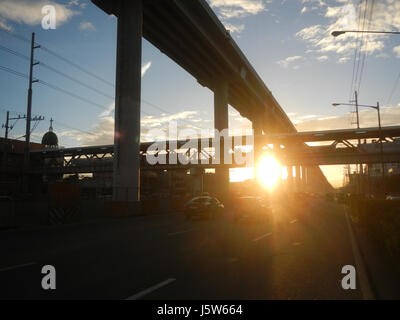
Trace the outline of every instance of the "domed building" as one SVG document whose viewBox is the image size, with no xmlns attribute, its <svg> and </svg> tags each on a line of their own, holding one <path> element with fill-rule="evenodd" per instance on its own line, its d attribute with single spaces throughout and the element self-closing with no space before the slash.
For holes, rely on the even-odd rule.
<svg viewBox="0 0 400 320">
<path fill-rule="evenodd" d="M 54 149 L 58 148 L 58 138 L 56 134 L 54 133 L 52 125 L 53 121 L 51 118 L 50 123 L 49 131 L 43 135 L 41 144 L 45 146 L 46 149 Z"/>
</svg>

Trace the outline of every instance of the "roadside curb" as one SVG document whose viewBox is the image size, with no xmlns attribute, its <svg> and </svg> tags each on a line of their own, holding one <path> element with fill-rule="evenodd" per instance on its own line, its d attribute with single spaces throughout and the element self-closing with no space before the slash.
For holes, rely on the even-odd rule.
<svg viewBox="0 0 400 320">
<path fill-rule="evenodd" d="M 356 265 L 356 268 L 363 300 L 375 300 L 376 298 L 375 290 L 373 290 L 373 282 L 364 257 L 355 233 L 353 223 L 350 217 L 346 206 L 344 205 L 345 218 L 347 223 L 351 244 Z"/>
</svg>

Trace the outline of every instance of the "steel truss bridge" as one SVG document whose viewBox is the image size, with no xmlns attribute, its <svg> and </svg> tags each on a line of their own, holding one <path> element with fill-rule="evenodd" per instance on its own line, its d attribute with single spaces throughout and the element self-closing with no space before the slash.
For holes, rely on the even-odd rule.
<svg viewBox="0 0 400 320">
<path fill-rule="evenodd" d="M 385 147 L 382 155 L 376 147 L 376 152 L 367 151 L 365 146 L 370 144 L 363 144 L 359 145 L 354 144 L 354 140 L 363 139 L 382 139 L 384 147 L 400 135 L 400 126 L 393 126 L 380 129 L 375 128 L 302 132 L 298 133 L 251 136 L 230 137 L 231 154 L 235 152 L 244 152 L 240 147 L 247 146 L 246 141 L 254 141 L 254 145 L 263 148 L 264 152 L 269 152 L 275 154 L 282 166 L 307 166 L 353 164 L 362 163 L 366 164 L 379 163 L 394 163 L 400 161 L 400 147 L 389 151 Z M 32 163 L 31 168 L 32 173 L 53 174 L 67 174 L 105 172 L 113 172 L 114 145 L 100 146 L 80 147 L 31 152 Z M 149 151 L 154 142 L 145 142 L 140 144 L 140 160 L 141 170 L 169 170 L 197 168 L 216 168 L 223 167 L 227 168 L 244 167 L 246 164 L 238 164 L 233 159 L 232 164 L 216 164 L 212 162 L 217 158 L 212 147 L 215 142 L 213 138 L 198 139 L 158 142 L 158 145 L 164 145 L 163 150 L 158 150 L 158 155 L 165 154 L 166 163 L 150 165 L 146 158 L 150 154 L 157 154 L 157 152 Z M 299 148 L 306 142 L 332 142 L 328 145 Z M 176 158 L 180 154 L 181 163 L 171 163 L 170 159 Z M 190 143 L 190 147 L 186 146 Z"/>
</svg>

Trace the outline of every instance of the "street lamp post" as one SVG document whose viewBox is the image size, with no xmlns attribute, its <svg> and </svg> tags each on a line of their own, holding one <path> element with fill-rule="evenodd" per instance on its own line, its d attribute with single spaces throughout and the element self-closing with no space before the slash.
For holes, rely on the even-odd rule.
<svg viewBox="0 0 400 320">
<path fill-rule="evenodd" d="M 379 135 L 380 148 L 381 168 L 382 174 L 383 190 L 385 187 L 384 183 L 385 175 L 385 168 L 383 158 L 383 146 L 382 129 L 381 124 L 380 105 L 378 101 L 376 106 L 366 105 L 353 104 L 343 103 L 334 103 L 331 105 L 336 106 L 345 105 L 350 106 L 365 107 L 372 108 L 376 110 L 377 110 L 378 117 Z"/>
<path fill-rule="evenodd" d="M 384 181 L 385 179 L 385 167 L 383 159 L 383 141 L 381 124 L 380 107 L 379 102 L 377 102 L 376 111 L 377 109 L 378 115 L 379 130 L 380 140 L 380 146 L 381 164 L 382 176 L 383 186 L 383 190 L 385 187 Z"/>
<path fill-rule="evenodd" d="M 364 175 L 363 165 L 361 162 L 359 165 L 359 168 L 357 169 L 358 173 L 358 176 L 359 192 L 360 190 L 362 194 L 364 192 L 363 173 Z M 356 108 L 356 112 L 357 128 L 358 130 L 360 127 L 359 114 L 358 97 L 358 93 L 359 92 L 355 91 L 355 100 L 354 100 Z M 358 148 L 360 148 L 361 142 L 360 137 L 358 140 Z M 361 177 L 360 175 L 361 173 Z"/>
<path fill-rule="evenodd" d="M 364 176 L 363 163 L 358 163 L 360 164 L 356 164 L 357 180 L 357 186 L 358 192 L 362 192 L 364 191 L 363 174 Z M 359 112 L 358 97 L 358 93 L 359 92 L 355 91 L 354 95 L 356 100 L 352 101 L 356 103 L 352 106 L 356 106 L 356 121 L 357 129 L 360 129 Z M 358 138 L 358 148 L 360 148 L 361 142 L 360 138 Z M 338 106 L 343 104 L 333 104 L 333 106 Z M 360 172 L 361 174 L 361 179 L 360 176 Z"/>
<path fill-rule="evenodd" d="M 354 30 L 343 30 L 341 31 L 334 31 L 330 34 L 335 37 L 336 37 L 346 33 L 361 33 L 378 34 L 400 34 L 400 32 L 390 31 L 372 31 Z"/>
</svg>

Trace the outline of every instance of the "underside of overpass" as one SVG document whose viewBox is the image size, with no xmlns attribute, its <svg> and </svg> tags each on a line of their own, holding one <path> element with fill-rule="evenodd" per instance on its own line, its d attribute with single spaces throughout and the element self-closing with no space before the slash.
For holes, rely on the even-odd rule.
<svg viewBox="0 0 400 320">
<path fill-rule="evenodd" d="M 215 92 L 225 84 L 227 92 L 227 102 L 243 116 L 251 121 L 263 118 L 262 129 L 267 133 L 293 132 L 297 131 L 292 123 L 228 32 L 209 6 L 205 0 L 191 0 L 165 1 L 143 0 L 143 10 L 142 36 L 194 77 L 202 85 Z M 126 1 L 124 10 L 120 10 L 117 0 L 93 0 L 93 2 L 106 12 L 121 18 L 126 14 L 131 21 L 134 17 L 132 12 L 138 9 L 131 7 L 128 3 L 141 1 Z M 132 33 L 129 38 L 133 39 Z"/>
<path fill-rule="evenodd" d="M 214 125 L 217 130 L 228 129 L 228 104 L 235 108 L 242 116 L 252 121 L 254 131 L 258 133 L 294 133 L 296 129 L 286 114 L 213 11 L 205 0 L 141 0 L 131 1 L 91 0 L 106 13 L 115 15 L 118 19 L 117 49 L 114 157 L 114 186 L 113 196 L 115 201 L 137 201 L 140 197 L 139 185 L 140 151 L 140 117 L 142 36 L 192 75 L 201 84 L 214 92 Z M 229 187 L 229 175 L 227 169 L 222 168 L 215 171 L 219 176 L 223 193 L 227 192 Z M 320 169 L 315 169 L 315 178 L 328 184 Z"/>
</svg>

